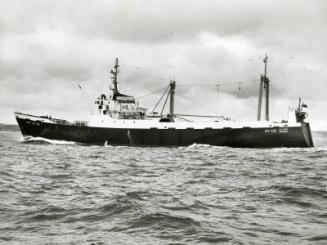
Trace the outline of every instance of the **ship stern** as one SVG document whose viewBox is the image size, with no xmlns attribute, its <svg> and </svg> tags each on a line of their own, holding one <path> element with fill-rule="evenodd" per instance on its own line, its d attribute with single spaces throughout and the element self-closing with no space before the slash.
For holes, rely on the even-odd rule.
<svg viewBox="0 0 327 245">
<path fill-rule="evenodd" d="M 307 147 L 314 147 L 310 125 L 308 122 L 302 122 L 301 124 L 301 128 L 303 136 L 305 140 Z"/>
</svg>

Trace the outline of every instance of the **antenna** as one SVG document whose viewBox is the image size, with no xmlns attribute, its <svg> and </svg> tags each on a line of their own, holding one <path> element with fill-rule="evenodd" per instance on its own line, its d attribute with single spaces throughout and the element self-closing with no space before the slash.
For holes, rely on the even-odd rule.
<svg viewBox="0 0 327 245">
<path fill-rule="evenodd" d="M 266 77 L 267 73 L 267 67 L 268 57 L 266 53 L 265 56 L 265 57 L 263 61 L 265 65 L 264 72 L 264 77 Z"/>
</svg>

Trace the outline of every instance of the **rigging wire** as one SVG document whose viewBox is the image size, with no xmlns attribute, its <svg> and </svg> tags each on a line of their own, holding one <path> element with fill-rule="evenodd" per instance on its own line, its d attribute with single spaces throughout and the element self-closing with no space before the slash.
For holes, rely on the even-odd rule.
<svg viewBox="0 0 327 245">
<path fill-rule="evenodd" d="M 162 110 L 160 114 L 161 116 L 164 110 L 169 97 L 169 95 L 171 91 L 169 89 L 169 93 L 168 91 L 166 99 L 162 108 Z"/>
<path fill-rule="evenodd" d="M 245 84 L 254 83 L 259 81 L 256 79 L 254 80 L 247 81 L 241 82 L 223 83 L 214 83 L 216 82 L 209 83 L 205 84 L 207 83 L 200 84 L 202 83 L 197 83 L 184 81 L 178 82 L 178 86 L 205 86 L 209 87 L 211 86 L 215 87 L 224 86 L 231 86 L 237 84 L 235 85 Z"/>
<path fill-rule="evenodd" d="M 277 89 L 278 91 L 281 95 L 288 93 L 287 92 L 285 92 L 289 90 L 285 88 L 283 84 L 285 84 L 278 78 L 274 78 L 274 81 L 277 81 L 279 85 L 279 88 L 275 87 L 276 91 Z"/>
<path fill-rule="evenodd" d="M 285 105 L 288 107 L 290 107 L 290 105 L 286 102 L 285 101 L 285 100 L 288 101 L 286 98 L 287 97 L 282 96 L 275 87 L 271 86 L 271 91 L 280 99 L 281 99 L 280 101 Z"/>
<path fill-rule="evenodd" d="M 50 99 L 51 98 L 58 94 L 58 92 L 60 92 L 64 90 L 65 90 L 71 86 L 76 86 L 75 84 L 69 83 L 67 84 L 66 85 L 66 86 L 59 88 L 56 90 L 55 91 L 51 91 L 51 93 L 49 93 L 41 98 L 37 100 L 33 103 L 32 102 L 32 106 L 36 106 L 35 105 Z"/>
<path fill-rule="evenodd" d="M 207 107 L 195 102 L 195 101 L 189 99 L 181 95 L 176 93 L 175 95 L 180 97 L 184 99 L 185 100 L 189 101 L 198 106 L 203 108 L 212 113 L 218 117 L 218 115 L 216 115 L 216 112 L 211 110 L 208 108 Z"/>
<path fill-rule="evenodd" d="M 280 91 L 277 87 L 271 84 L 270 83 L 270 87 L 272 90 L 277 96 L 278 97 L 281 99 L 287 100 L 287 98 L 283 95 L 284 93 Z"/>
<path fill-rule="evenodd" d="M 144 98 L 160 92 L 167 89 L 167 87 L 164 87 L 162 88 L 147 94 L 134 98 L 136 99 L 140 100 L 138 99 L 143 99 Z"/>
<path fill-rule="evenodd" d="M 188 110 L 187 109 L 183 103 L 180 103 L 179 99 L 180 101 L 179 97 L 175 97 L 175 101 L 176 103 L 174 104 L 178 105 L 179 110 L 184 112 Z M 176 114 L 175 112 L 174 116 Z"/>
<path fill-rule="evenodd" d="M 278 97 L 282 99 L 286 99 L 286 97 L 282 95 L 284 94 L 281 92 L 280 91 L 277 87 L 270 85 L 272 90 Z"/>
<path fill-rule="evenodd" d="M 166 87 L 164 92 L 155 106 L 152 111 L 152 113 L 153 113 L 161 101 L 164 96 L 167 92 L 169 88 L 169 86 Z"/>
<path fill-rule="evenodd" d="M 271 87 L 271 91 L 275 93 L 276 95 L 277 93 L 277 98 L 278 96 L 281 100 L 279 101 L 286 106 L 285 107 L 289 108 L 287 109 L 285 117 L 288 118 L 289 113 L 289 109 L 292 108 L 294 108 L 288 103 L 284 101 L 286 100 L 287 102 L 287 99 L 280 94 L 281 93 L 276 91 L 276 87 L 272 86 Z"/>
<path fill-rule="evenodd" d="M 88 73 L 87 74 L 82 77 L 84 78 L 78 79 L 76 80 L 78 81 L 87 81 L 89 77 L 90 78 L 91 78 L 98 74 L 99 74 L 107 70 L 107 66 L 103 67 L 95 71 Z M 75 79 L 74 81 L 76 81 Z"/>
<path fill-rule="evenodd" d="M 179 118 L 188 122 L 193 122 L 193 121 L 185 118 L 177 114 L 174 114 L 174 117 Z"/>
<path fill-rule="evenodd" d="M 242 88 L 241 85 L 241 83 L 238 83 L 238 88 L 236 94 L 236 100 L 234 103 L 231 99 L 232 106 L 231 104 L 232 110 L 231 117 L 233 118 L 237 117 L 234 115 L 236 114 L 236 110 L 239 105 L 239 100 L 238 102 L 239 98 L 240 92 Z"/>
<path fill-rule="evenodd" d="M 55 90 L 51 92 L 39 99 L 35 101 L 32 105 L 33 106 L 40 103 L 41 102 L 48 100 L 58 94 L 58 92 L 65 90 L 71 86 L 76 86 L 75 82 L 76 84 L 76 81 L 78 86 L 78 82 L 83 82 L 88 80 L 86 79 L 93 77 L 93 76 L 102 72 L 106 69 L 104 67 L 93 72 L 87 73 L 89 74 L 84 75 L 82 79 L 70 80 L 65 81 L 66 85 Z"/>
<path fill-rule="evenodd" d="M 179 116 L 192 117 L 209 118 L 217 118 L 217 116 L 207 115 L 202 115 L 188 114 L 182 114 L 176 113 L 178 114 L 174 114 L 175 117 L 175 115 Z M 218 117 L 220 117 L 219 115 Z"/>
</svg>

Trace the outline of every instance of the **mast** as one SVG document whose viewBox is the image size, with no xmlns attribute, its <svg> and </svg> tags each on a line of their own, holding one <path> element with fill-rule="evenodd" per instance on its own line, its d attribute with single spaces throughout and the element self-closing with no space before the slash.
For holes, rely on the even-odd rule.
<svg viewBox="0 0 327 245">
<path fill-rule="evenodd" d="M 265 65 L 264 70 L 264 75 L 261 75 L 260 79 L 260 83 L 259 98 L 258 103 L 257 120 L 260 121 L 261 119 L 261 113 L 263 94 L 263 90 L 265 90 L 265 100 L 266 98 L 265 105 L 266 105 L 265 110 L 265 120 L 268 121 L 269 121 L 269 79 L 267 76 L 267 66 L 268 58 L 266 54 L 265 57 L 263 61 Z"/>
<path fill-rule="evenodd" d="M 174 104 L 175 90 L 176 84 L 174 80 L 171 80 L 170 83 L 170 108 L 169 117 L 171 122 L 175 121 L 174 120 Z"/>
<path fill-rule="evenodd" d="M 267 76 L 267 64 L 268 60 L 267 53 L 264 60 L 265 66 L 264 78 L 266 93 L 266 113 L 265 117 L 266 121 L 269 121 L 269 80 Z"/>
<path fill-rule="evenodd" d="M 112 79 L 113 85 L 114 86 L 113 89 L 112 88 L 114 94 L 117 94 L 118 92 L 118 86 L 117 88 L 118 81 L 118 77 L 119 69 L 118 71 L 119 65 L 119 61 L 117 57 L 115 60 L 114 69 L 111 69 L 110 73 L 113 75 L 111 79 Z"/>
<path fill-rule="evenodd" d="M 261 74 L 260 81 L 260 86 L 259 93 L 258 106 L 257 117 L 257 121 L 260 121 L 261 119 L 261 109 L 262 105 L 263 89 L 263 77 Z"/>
<path fill-rule="evenodd" d="M 298 107 L 298 111 L 301 111 L 302 107 L 301 109 L 301 97 L 299 97 Z"/>
</svg>

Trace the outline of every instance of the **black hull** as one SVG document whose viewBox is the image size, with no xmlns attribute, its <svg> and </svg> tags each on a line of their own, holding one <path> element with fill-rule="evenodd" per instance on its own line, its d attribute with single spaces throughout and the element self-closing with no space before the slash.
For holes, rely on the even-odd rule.
<svg viewBox="0 0 327 245">
<path fill-rule="evenodd" d="M 106 142 L 110 145 L 156 146 L 186 146 L 194 144 L 206 144 L 218 146 L 241 147 L 257 148 L 268 147 L 313 147 L 313 143 L 309 123 L 303 123 L 300 127 L 266 128 L 254 128 L 246 127 L 242 128 L 204 129 L 173 129 L 175 128 L 161 129 L 154 128 L 148 129 L 105 128 L 82 126 L 63 125 L 25 119 L 16 118 L 22 133 L 25 136 L 43 137 L 49 139 L 71 141 L 88 144 L 95 144 L 102 145 Z"/>
</svg>

